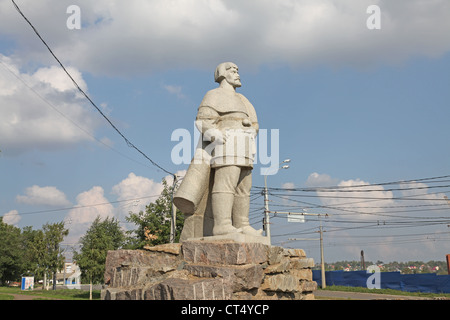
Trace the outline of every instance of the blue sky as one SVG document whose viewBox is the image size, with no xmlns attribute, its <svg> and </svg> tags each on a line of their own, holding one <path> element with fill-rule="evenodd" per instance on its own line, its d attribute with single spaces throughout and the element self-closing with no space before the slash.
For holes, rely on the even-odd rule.
<svg viewBox="0 0 450 320">
<path fill-rule="evenodd" d="M 416 181 L 423 178 L 442 177 L 450 174 L 449 122 L 450 78 L 449 4 L 445 1 L 351 1 L 127 1 L 96 1 L 16 0 L 18 4 L 81 86 L 124 135 L 153 160 L 170 172 L 183 172 L 188 165 L 174 165 L 170 153 L 178 142 L 170 139 L 175 129 L 184 128 L 194 135 L 194 119 L 203 94 L 216 87 L 212 73 L 219 62 L 234 61 L 239 67 L 243 86 L 238 90 L 255 105 L 261 129 L 279 130 L 279 161 L 291 158 L 290 168 L 267 177 L 269 188 L 285 188 L 271 191 L 270 209 L 303 211 L 331 215 L 322 221 L 325 232 L 325 254 L 328 261 L 359 259 L 360 250 L 366 251 L 366 259 L 375 261 L 442 260 L 449 253 L 450 209 L 443 197 L 450 194 L 447 179 Z M 66 221 L 70 231 L 66 244 L 75 243 L 96 216 L 114 216 L 123 222 L 127 212 L 140 210 L 161 192 L 161 180 L 168 174 L 156 168 L 124 141 L 77 91 L 30 28 L 8 0 L 0 0 L 0 213 L 6 221 L 19 227 L 31 225 L 37 229 L 47 222 Z M 292 238 L 317 238 L 318 218 L 310 218 L 304 223 L 288 223 L 284 216 L 271 217 L 272 243 L 280 245 L 303 248 L 319 262 L 318 241 L 288 241 Z M 328 186 L 351 187 L 414 179 L 408 184 L 368 186 L 369 192 L 354 193 L 361 201 L 298 189 Z M 261 228 L 263 199 L 259 194 L 265 182 L 259 171 L 263 164 L 257 163 L 254 170 L 251 221 Z M 374 4 L 380 7 L 381 29 L 368 30 L 366 8 Z M 67 7 L 74 4 L 80 7 L 81 29 L 67 29 Z M 402 195 L 422 200 L 402 201 Z M 382 221 L 378 228 L 369 224 Z M 370 202 L 368 196 L 382 199 Z"/>
</svg>

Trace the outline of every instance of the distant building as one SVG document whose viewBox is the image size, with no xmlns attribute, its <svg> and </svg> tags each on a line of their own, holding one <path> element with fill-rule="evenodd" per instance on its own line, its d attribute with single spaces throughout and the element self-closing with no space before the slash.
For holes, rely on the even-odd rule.
<svg viewBox="0 0 450 320">
<path fill-rule="evenodd" d="M 65 263 L 64 268 L 63 270 L 56 274 L 56 278 L 57 284 L 66 285 L 69 287 L 76 288 L 80 286 L 81 284 L 81 271 L 79 267 L 74 263 Z"/>
</svg>

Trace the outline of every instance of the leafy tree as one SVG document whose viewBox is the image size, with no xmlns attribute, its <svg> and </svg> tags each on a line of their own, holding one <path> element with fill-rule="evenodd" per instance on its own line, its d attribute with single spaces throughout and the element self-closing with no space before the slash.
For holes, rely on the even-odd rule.
<svg viewBox="0 0 450 320">
<path fill-rule="evenodd" d="M 43 255 L 46 266 L 48 271 L 53 273 L 53 290 L 56 290 L 56 275 L 57 271 L 63 269 L 65 259 L 63 253 L 65 252 L 59 246 L 59 245 L 69 233 L 68 229 L 65 229 L 64 222 L 50 224 L 48 223 L 43 226 L 44 242 L 46 249 Z"/>
<path fill-rule="evenodd" d="M 0 216 L 0 283 L 4 283 L 7 281 L 17 281 L 20 277 L 24 270 L 24 264 L 23 253 L 21 245 L 21 230 L 18 228 L 3 222 L 3 218 Z"/>
<path fill-rule="evenodd" d="M 44 232 L 41 230 L 34 230 L 29 226 L 23 228 L 22 234 L 23 244 L 22 242 L 23 249 L 23 253 L 25 260 L 26 265 L 25 267 L 29 275 L 34 275 L 35 279 L 40 278 L 42 279 L 47 271 L 48 264 L 47 247 L 45 241 Z"/>
<path fill-rule="evenodd" d="M 80 239 L 81 251 L 74 253 L 74 259 L 80 268 L 84 277 L 90 282 L 90 296 L 92 299 L 92 283 L 102 283 L 105 270 L 105 263 L 108 250 L 117 250 L 123 246 L 125 239 L 125 235 L 119 225 L 119 221 L 113 218 L 112 219 L 106 218 L 103 222 L 98 215 L 84 236 Z"/>
<path fill-rule="evenodd" d="M 170 241 L 170 236 L 172 208 L 172 194 L 173 186 L 169 186 L 164 178 L 162 181 L 163 186 L 163 190 L 159 198 L 154 203 L 150 203 L 146 208 L 145 212 L 141 211 L 137 213 L 130 212 L 126 220 L 137 225 L 137 229 L 129 232 L 135 234 L 135 238 L 131 238 L 132 242 L 129 246 L 136 249 L 142 248 L 146 245 L 152 246 L 171 242 Z M 175 237 L 174 241 L 178 243 L 184 223 L 184 216 L 178 209 L 176 212 L 176 224 Z"/>
</svg>

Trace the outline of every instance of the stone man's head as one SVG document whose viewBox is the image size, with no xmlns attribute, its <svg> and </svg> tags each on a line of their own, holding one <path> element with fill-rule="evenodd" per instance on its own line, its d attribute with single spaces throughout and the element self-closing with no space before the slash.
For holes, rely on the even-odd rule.
<svg viewBox="0 0 450 320">
<path fill-rule="evenodd" d="M 237 65 L 231 62 L 226 62 L 218 65 L 215 71 L 214 78 L 215 76 L 215 82 L 220 83 L 224 80 L 225 80 L 231 85 L 236 88 L 237 87 L 241 87 L 241 83 Z"/>
</svg>

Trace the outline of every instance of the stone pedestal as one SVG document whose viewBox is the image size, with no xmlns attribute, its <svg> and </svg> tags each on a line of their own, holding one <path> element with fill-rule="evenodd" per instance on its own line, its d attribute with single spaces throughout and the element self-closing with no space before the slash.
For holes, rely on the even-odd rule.
<svg viewBox="0 0 450 320">
<path fill-rule="evenodd" d="M 231 233 L 229 234 L 219 235 L 213 236 L 209 236 L 194 238 L 189 238 L 188 241 L 198 241 L 209 242 L 213 241 L 215 242 L 221 240 L 229 240 L 240 243 L 259 243 L 267 245 L 271 246 L 270 245 L 270 241 L 268 237 L 264 236 L 254 236 L 243 233 Z"/>
<path fill-rule="evenodd" d="M 106 262 L 105 278 L 106 288 L 102 292 L 102 300 L 221 300 L 282 299 L 314 299 L 313 293 L 317 285 L 312 279 L 313 259 L 307 257 L 302 249 L 286 249 L 261 243 L 238 242 L 224 239 L 216 240 L 206 238 L 202 240 L 189 240 L 179 244 L 168 244 L 151 247 L 141 250 L 125 250 L 109 251 Z"/>
</svg>

